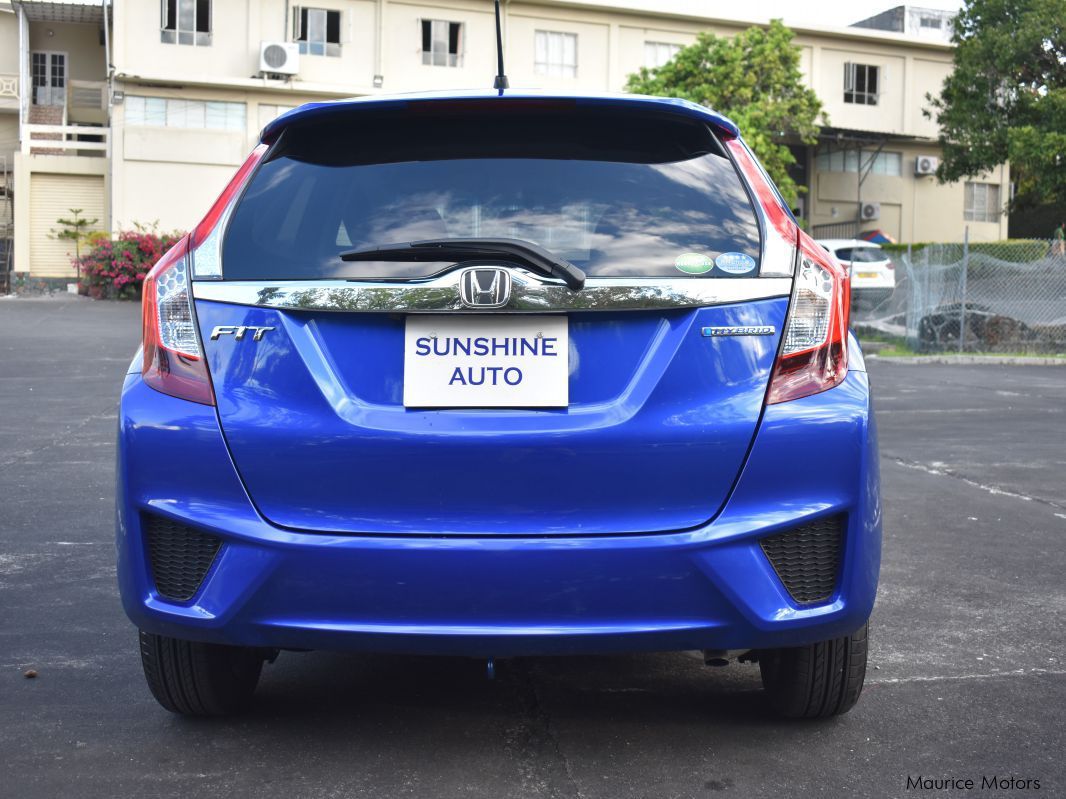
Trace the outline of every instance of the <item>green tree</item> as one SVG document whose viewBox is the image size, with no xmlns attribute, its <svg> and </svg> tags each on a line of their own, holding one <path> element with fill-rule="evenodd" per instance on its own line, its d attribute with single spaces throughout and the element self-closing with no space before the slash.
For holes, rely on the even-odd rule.
<svg viewBox="0 0 1066 799">
<path fill-rule="evenodd" d="M 939 127 L 943 158 L 937 177 L 944 182 L 977 175 L 1009 160 L 1020 188 L 1014 206 L 1066 201 L 1066 4 L 1061 0 L 969 0 L 954 22 L 954 70 L 946 80 L 938 97 L 929 96 Z"/>
<path fill-rule="evenodd" d="M 799 189 L 786 171 L 796 161 L 785 142 L 816 143 L 819 132 L 818 118 L 822 115 L 822 105 L 814 92 L 805 86 L 799 68 L 799 48 L 793 45 L 793 32 L 779 20 L 773 20 L 767 28 L 753 27 L 730 38 L 722 38 L 707 32 L 701 33 L 694 44 L 683 49 L 666 65 L 652 70 L 644 68 L 629 77 L 626 88 L 633 93 L 678 97 L 713 108 L 729 117 L 738 124 L 746 141 L 756 154 L 788 202 L 794 203 Z"/>
<path fill-rule="evenodd" d="M 69 209 L 72 219 L 60 218 L 55 221 L 60 227 L 59 231 L 52 229 L 50 236 L 55 239 L 73 241 L 75 249 L 75 257 L 76 265 L 80 258 L 80 244 L 85 241 L 92 231 L 90 229 L 99 221 L 95 218 L 91 219 L 82 218 L 83 209 Z"/>
</svg>

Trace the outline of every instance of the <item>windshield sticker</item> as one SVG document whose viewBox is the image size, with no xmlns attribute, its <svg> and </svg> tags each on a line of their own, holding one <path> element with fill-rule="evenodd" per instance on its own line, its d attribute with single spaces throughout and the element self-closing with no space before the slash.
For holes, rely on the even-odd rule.
<svg viewBox="0 0 1066 799">
<path fill-rule="evenodd" d="M 703 254 L 690 252 L 679 255 L 675 260 L 675 268 L 682 272 L 689 274 L 703 274 L 711 271 L 714 267 L 714 260 Z"/>
<path fill-rule="evenodd" d="M 722 271 L 732 275 L 746 274 L 755 270 L 756 266 L 755 260 L 746 254 L 733 252 L 719 254 L 715 260 L 715 265 Z"/>
</svg>

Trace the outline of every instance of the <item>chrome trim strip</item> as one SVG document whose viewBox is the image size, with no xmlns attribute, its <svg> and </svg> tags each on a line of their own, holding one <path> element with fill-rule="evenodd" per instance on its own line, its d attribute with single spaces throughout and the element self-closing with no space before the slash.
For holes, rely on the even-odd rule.
<svg viewBox="0 0 1066 799">
<path fill-rule="evenodd" d="M 532 313 L 578 311 L 630 311 L 708 306 L 788 296 L 792 287 L 792 278 L 649 278 L 629 279 L 589 278 L 582 290 L 574 292 L 559 280 L 541 278 L 525 270 L 511 267 L 513 282 L 510 300 L 504 307 L 481 311 L 465 307 L 460 299 L 459 269 L 430 279 L 392 282 L 328 280 L 300 281 L 192 281 L 192 290 L 194 298 L 241 305 L 296 310 L 397 313 L 429 313 L 455 311 L 470 313 Z"/>
</svg>

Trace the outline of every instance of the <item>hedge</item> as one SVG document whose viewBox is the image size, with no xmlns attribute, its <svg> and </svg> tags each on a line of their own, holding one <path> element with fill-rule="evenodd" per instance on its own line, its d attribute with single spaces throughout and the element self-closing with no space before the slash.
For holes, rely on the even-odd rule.
<svg viewBox="0 0 1066 799">
<path fill-rule="evenodd" d="M 89 238 L 90 251 L 75 262 L 82 276 L 82 282 L 90 295 L 96 298 L 139 299 L 145 275 L 166 251 L 185 234 L 175 232 L 162 234 L 142 228 L 121 232 L 113 239 L 107 234 L 94 234 Z"/>
<path fill-rule="evenodd" d="M 968 247 L 971 254 L 981 253 L 1000 260 L 1015 263 L 1025 263 L 1042 259 L 1048 255 L 1052 246 L 1052 242 L 1041 239 L 1011 239 L 991 242 L 971 242 Z M 923 242 L 909 245 L 913 257 L 917 256 L 925 247 L 956 247 L 961 256 L 963 246 L 961 242 L 943 243 Z M 907 244 L 889 244 L 880 245 L 886 252 L 896 255 L 905 255 L 909 249 Z"/>
</svg>

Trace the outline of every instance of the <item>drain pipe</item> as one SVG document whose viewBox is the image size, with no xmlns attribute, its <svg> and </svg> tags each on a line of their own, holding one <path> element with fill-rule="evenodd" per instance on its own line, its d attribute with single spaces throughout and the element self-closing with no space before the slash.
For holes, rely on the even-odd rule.
<svg viewBox="0 0 1066 799">
<path fill-rule="evenodd" d="M 107 161 L 107 176 L 105 194 L 105 214 L 106 224 L 109 232 L 113 232 L 114 228 L 113 215 L 113 194 L 114 188 L 113 149 L 114 127 L 112 123 L 113 109 L 113 89 L 112 74 L 113 76 L 109 18 L 109 0 L 101 0 L 103 17 L 102 22 L 104 34 L 105 62 L 105 90 L 107 106 L 107 148 L 104 153 Z"/>
<path fill-rule="evenodd" d="M 377 0 L 376 6 L 374 42 L 374 54 L 375 66 L 372 82 L 374 88 L 382 88 L 384 79 L 383 69 L 384 65 L 383 40 L 385 6 L 386 0 Z"/>
</svg>

